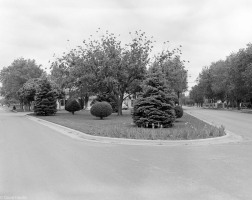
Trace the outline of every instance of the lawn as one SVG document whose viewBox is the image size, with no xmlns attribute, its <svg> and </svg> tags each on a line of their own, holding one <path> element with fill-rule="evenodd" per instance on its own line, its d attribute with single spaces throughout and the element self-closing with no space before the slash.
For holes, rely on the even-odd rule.
<svg viewBox="0 0 252 200">
<path fill-rule="evenodd" d="M 153 140 L 178 140 L 199 139 L 216 137 L 221 136 L 226 134 L 223 127 L 218 128 L 210 125 L 188 114 L 184 113 L 183 117 L 176 120 L 172 128 L 161 128 L 157 129 L 139 128 L 134 124 L 129 110 L 125 110 L 123 113 L 123 116 L 119 116 L 115 113 L 108 117 L 101 120 L 91 115 L 89 111 L 84 110 L 76 112 L 73 116 L 71 113 L 64 111 L 58 111 L 55 116 L 36 116 L 36 117 L 80 131 L 84 133 L 92 135 L 109 137 L 122 138 L 140 139 Z"/>
</svg>

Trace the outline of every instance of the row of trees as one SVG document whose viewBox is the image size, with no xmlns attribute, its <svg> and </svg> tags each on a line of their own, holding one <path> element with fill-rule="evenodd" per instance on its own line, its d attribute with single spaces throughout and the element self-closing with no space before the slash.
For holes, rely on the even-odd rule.
<svg viewBox="0 0 252 200">
<path fill-rule="evenodd" d="M 117 104 L 118 115 L 122 115 L 122 103 L 127 97 L 131 98 L 143 89 L 141 85 L 148 75 L 155 73 L 160 74 L 165 81 L 169 89 L 178 96 L 187 89 L 187 72 L 184 65 L 185 61 L 182 61 L 180 57 L 181 52 L 179 48 L 171 51 L 166 50 L 155 56 L 151 57 L 154 42 L 150 39 L 148 39 L 145 33 L 137 30 L 132 39 L 128 44 L 122 45 L 122 42 L 113 34 L 107 33 L 98 39 L 90 39 L 87 41 L 83 41 L 83 45 L 79 46 L 74 49 L 55 59 L 51 66 L 51 78 L 58 84 L 60 88 L 69 90 L 70 97 L 81 98 L 86 104 L 90 95 L 106 96 L 106 98 L 112 99 Z"/>
<path fill-rule="evenodd" d="M 41 69 L 41 66 L 36 64 L 35 60 L 21 58 L 13 61 L 11 65 L 3 68 L 0 72 L 0 79 L 2 86 L 0 89 L 0 94 L 5 97 L 2 101 L 3 104 L 15 104 L 20 103 L 21 108 L 22 110 L 24 105 L 27 105 L 30 110 L 31 103 L 35 100 L 36 93 L 40 90 L 46 80 L 50 86 L 49 90 L 52 90 L 55 99 L 60 99 L 64 97 L 64 92 L 59 88 L 57 84 L 50 80 L 50 76 L 47 75 L 46 72 Z"/>
<path fill-rule="evenodd" d="M 205 67 L 199 75 L 197 85 L 194 86 L 190 92 L 190 97 L 197 103 L 203 103 L 204 98 L 210 99 L 214 102 L 218 100 L 225 101 L 228 103 L 226 104 L 236 105 L 239 110 L 241 102 L 249 102 L 252 104 L 252 50 L 252 44 L 248 44 L 246 48 L 240 49 L 237 53 L 233 53 L 227 56 L 226 60 L 221 60 L 212 63 L 209 67 Z"/>
<path fill-rule="evenodd" d="M 106 98 L 114 102 L 117 107 L 118 115 L 122 115 L 122 103 L 128 97 L 130 98 L 135 96 L 143 90 L 141 86 L 146 78 L 152 76 L 157 76 L 164 81 L 169 93 L 176 95 L 179 99 L 182 92 L 186 91 L 187 87 L 187 72 L 185 69 L 185 61 L 180 60 L 181 51 L 179 48 L 171 50 L 164 50 L 157 55 L 152 56 L 154 42 L 146 36 L 145 32 L 137 31 L 131 36 L 132 40 L 128 43 L 123 45 L 121 41 L 113 34 L 107 32 L 98 39 L 90 39 L 83 41 L 83 44 L 65 53 L 61 56 L 55 58 L 51 65 L 51 72 L 48 76 L 34 60 L 17 59 L 9 66 L 2 69 L 0 73 L 0 79 L 2 86 L 0 91 L 2 96 L 9 102 L 19 101 L 21 105 L 29 105 L 34 99 L 36 93 L 41 84 L 41 80 L 46 78 L 50 81 L 51 87 L 58 99 L 62 98 L 64 94 L 62 91 L 68 91 L 70 98 L 78 98 L 82 100 L 86 106 L 90 95 L 97 95 L 102 98 Z"/>
<path fill-rule="evenodd" d="M 13 61 L 11 65 L 7 67 L 4 67 L 0 72 L 0 82 L 2 83 L 2 87 L 0 89 L 0 95 L 4 97 L 6 103 L 15 103 L 19 102 L 19 96 L 18 92 L 21 87 L 29 80 L 33 78 L 37 78 L 41 77 L 46 74 L 45 73 L 41 68 L 41 66 L 36 64 L 35 60 L 20 58 Z"/>
</svg>

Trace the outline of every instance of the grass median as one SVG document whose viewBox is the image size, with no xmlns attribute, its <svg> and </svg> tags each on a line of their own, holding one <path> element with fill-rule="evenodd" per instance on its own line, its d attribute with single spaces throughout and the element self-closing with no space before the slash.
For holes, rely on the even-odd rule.
<svg viewBox="0 0 252 200">
<path fill-rule="evenodd" d="M 179 140 L 200 139 L 217 137 L 225 135 L 224 127 L 215 127 L 200 120 L 186 113 L 184 113 L 183 117 L 176 120 L 172 128 L 155 128 L 157 129 L 141 128 L 137 127 L 133 122 L 132 117 L 129 110 L 125 110 L 122 116 L 117 116 L 116 112 L 110 116 L 101 120 L 91 115 L 89 111 L 84 110 L 76 112 L 74 116 L 70 113 L 65 111 L 59 111 L 53 116 L 38 116 L 31 114 L 31 115 L 41 119 L 65 126 L 82 132 L 88 134 L 98 136 L 110 137 L 119 138 L 142 139 L 149 140 Z"/>
</svg>

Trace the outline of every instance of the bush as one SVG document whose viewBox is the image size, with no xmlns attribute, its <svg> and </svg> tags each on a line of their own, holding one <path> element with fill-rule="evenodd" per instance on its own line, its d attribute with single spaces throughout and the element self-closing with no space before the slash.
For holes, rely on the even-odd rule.
<svg viewBox="0 0 252 200">
<path fill-rule="evenodd" d="M 117 113 L 118 111 L 118 104 L 114 96 L 110 94 L 104 93 L 102 94 L 98 94 L 96 98 L 92 101 L 90 105 L 92 106 L 93 105 L 97 102 L 107 102 L 111 105 L 113 112 Z"/>
<path fill-rule="evenodd" d="M 175 108 L 175 112 L 176 118 L 181 118 L 183 115 L 183 110 L 181 106 L 175 106 L 174 110 Z"/>
<path fill-rule="evenodd" d="M 93 116 L 100 117 L 100 119 L 104 119 L 103 118 L 108 116 L 111 115 L 113 110 L 112 111 L 112 107 L 108 102 L 102 101 L 104 102 L 97 102 L 91 107 L 90 111 Z"/>
<path fill-rule="evenodd" d="M 65 106 L 65 110 L 67 110 L 67 111 L 72 113 L 73 115 L 74 113 L 75 112 L 81 110 L 81 108 L 80 104 L 77 100 L 73 99 L 69 99 L 68 101 L 67 99 L 67 102 Z"/>
<path fill-rule="evenodd" d="M 161 127 L 165 128 L 168 127 L 172 127 L 175 120 L 175 116 L 173 96 L 171 95 L 169 96 L 163 81 L 162 83 L 159 79 L 155 77 L 150 79 L 146 83 L 146 89 L 141 98 L 137 99 L 134 105 L 133 112 L 133 121 L 138 127 L 155 128 Z"/>
<path fill-rule="evenodd" d="M 81 107 L 79 103 L 74 99 L 69 99 L 71 100 L 68 100 L 66 105 L 65 106 L 65 110 L 67 110 L 67 111 L 72 113 L 74 116 L 74 112 L 81 110 Z"/>
</svg>

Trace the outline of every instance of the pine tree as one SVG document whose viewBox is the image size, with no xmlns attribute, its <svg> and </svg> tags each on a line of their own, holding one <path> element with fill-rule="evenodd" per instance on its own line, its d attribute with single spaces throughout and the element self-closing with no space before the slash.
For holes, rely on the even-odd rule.
<svg viewBox="0 0 252 200">
<path fill-rule="evenodd" d="M 173 122 L 175 121 L 174 100 L 173 102 L 174 97 L 170 93 L 169 95 L 169 90 L 165 86 L 164 81 L 158 77 L 150 77 L 145 83 L 145 88 L 142 97 L 137 100 L 134 105 L 133 112 L 133 120 L 135 124 L 139 127 L 153 128 L 162 127 L 164 128 L 173 126 Z"/>
<path fill-rule="evenodd" d="M 55 114 L 57 112 L 57 108 L 55 92 L 53 91 L 51 86 L 49 82 L 47 80 L 43 80 L 40 84 L 37 91 L 36 90 L 35 100 L 34 111 L 36 115 L 42 115 L 46 116 Z"/>
</svg>

